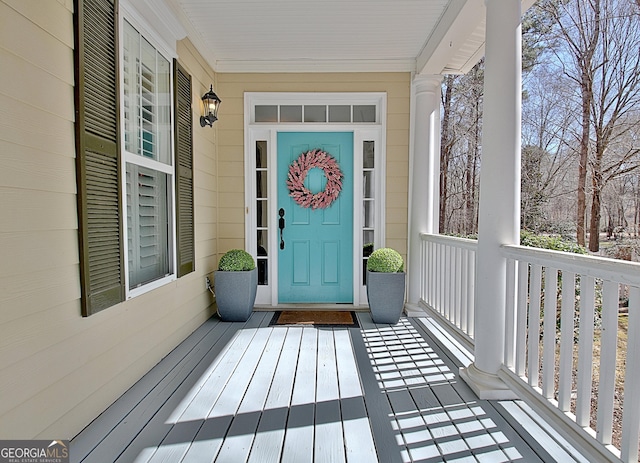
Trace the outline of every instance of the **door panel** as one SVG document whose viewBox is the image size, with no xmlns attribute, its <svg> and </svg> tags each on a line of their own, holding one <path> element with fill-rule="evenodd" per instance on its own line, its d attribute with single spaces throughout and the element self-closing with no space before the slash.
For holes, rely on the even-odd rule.
<svg viewBox="0 0 640 463">
<path fill-rule="evenodd" d="M 278 147 L 278 201 L 277 210 L 284 209 L 285 227 L 282 232 L 285 249 L 279 248 L 278 269 L 278 300 L 283 303 L 318 302 L 353 303 L 353 132 L 280 132 L 277 137 Z M 286 183 L 290 164 L 304 152 L 319 148 L 335 158 L 343 174 L 342 187 L 339 197 L 327 208 L 315 210 L 299 206 L 290 196 Z M 316 167 L 309 171 L 304 185 L 314 193 L 324 190 L 327 181 L 323 171 Z"/>
</svg>

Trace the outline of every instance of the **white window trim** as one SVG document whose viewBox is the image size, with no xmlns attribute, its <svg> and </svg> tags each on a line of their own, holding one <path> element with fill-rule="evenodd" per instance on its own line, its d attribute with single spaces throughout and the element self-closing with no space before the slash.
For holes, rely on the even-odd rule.
<svg viewBox="0 0 640 463">
<path fill-rule="evenodd" d="M 129 300 L 165 285 L 177 279 L 177 245 L 175 208 L 176 204 L 175 179 L 175 146 L 173 129 L 169 129 L 170 164 L 150 160 L 138 155 L 127 152 L 124 146 L 125 121 L 124 114 L 124 105 L 120 103 L 120 134 L 122 141 L 120 145 L 122 189 L 122 212 L 124 263 L 125 300 Z M 138 287 L 130 289 L 129 278 L 129 261 L 126 189 L 126 164 L 135 158 L 135 164 L 164 173 L 170 176 L 168 188 L 169 201 L 167 205 L 167 219 L 169 223 L 168 238 L 169 274 Z M 119 4 L 120 10 L 119 19 L 119 44 L 123 43 L 124 25 L 125 20 L 135 28 L 169 63 L 170 114 L 170 127 L 172 127 L 175 116 L 174 112 L 173 97 L 174 86 L 173 77 L 173 58 L 177 58 L 175 40 L 172 46 L 167 42 L 167 38 L 157 31 L 133 5 L 133 0 L 121 0 Z M 123 61 L 122 45 L 118 51 L 119 67 L 119 94 L 120 102 L 124 102 L 123 69 Z"/>
<path fill-rule="evenodd" d="M 353 195 L 354 211 L 361 207 L 363 200 L 362 181 L 363 141 L 370 140 L 375 141 L 375 191 L 374 222 L 375 230 L 374 245 L 377 249 L 385 243 L 386 205 L 386 128 L 387 96 L 386 92 L 340 93 L 280 93 L 246 92 L 244 96 L 245 158 L 245 210 L 245 248 L 256 258 L 257 239 L 256 234 L 256 199 L 257 194 L 254 179 L 256 166 L 254 153 L 256 141 L 267 140 L 268 172 L 268 212 L 267 225 L 269 232 L 268 253 L 268 285 L 258 286 L 256 305 L 278 306 L 278 255 L 276 218 L 277 213 L 277 132 L 288 131 L 320 132 L 329 131 L 354 133 L 354 187 Z M 256 105 L 343 105 L 376 104 L 376 123 L 272 123 L 254 123 L 254 109 Z M 353 304 L 356 306 L 367 305 L 366 288 L 362 283 L 362 214 L 354 212 L 353 231 Z"/>
</svg>

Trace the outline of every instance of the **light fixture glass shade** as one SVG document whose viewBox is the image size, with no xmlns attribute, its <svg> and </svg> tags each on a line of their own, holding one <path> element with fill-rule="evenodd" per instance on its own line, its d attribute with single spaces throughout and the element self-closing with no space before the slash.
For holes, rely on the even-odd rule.
<svg viewBox="0 0 640 463">
<path fill-rule="evenodd" d="M 202 96 L 203 105 L 204 107 L 204 115 L 200 117 L 200 122 L 202 127 L 208 126 L 212 126 L 214 122 L 218 119 L 217 115 L 221 101 L 219 97 L 213 91 L 212 84 L 210 90 Z"/>
</svg>

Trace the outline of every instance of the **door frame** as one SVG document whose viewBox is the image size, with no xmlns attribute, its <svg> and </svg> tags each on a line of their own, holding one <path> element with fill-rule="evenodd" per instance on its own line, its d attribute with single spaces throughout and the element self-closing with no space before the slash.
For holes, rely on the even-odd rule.
<svg viewBox="0 0 640 463">
<path fill-rule="evenodd" d="M 262 93 L 246 92 L 244 96 L 244 128 L 245 222 L 245 249 L 257 259 L 257 224 L 256 213 L 257 205 L 255 148 L 258 141 L 265 141 L 267 146 L 268 235 L 267 262 L 269 279 L 267 285 L 259 285 L 256 300 L 256 306 L 274 307 L 279 305 L 278 298 L 277 181 L 277 132 L 352 132 L 354 141 L 353 154 L 353 209 L 354 213 L 353 228 L 353 306 L 366 305 L 366 288 L 363 283 L 363 260 L 362 256 L 363 234 L 363 219 L 361 211 L 363 202 L 363 145 L 365 141 L 375 141 L 375 156 L 374 185 L 375 191 L 374 212 L 374 247 L 379 247 L 385 242 L 386 124 L 386 92 L 348 93 Z M 255 122 L 255 105 L 330 105 L 376 105 L 376 123 L 304 123 Z"/>
</svg>

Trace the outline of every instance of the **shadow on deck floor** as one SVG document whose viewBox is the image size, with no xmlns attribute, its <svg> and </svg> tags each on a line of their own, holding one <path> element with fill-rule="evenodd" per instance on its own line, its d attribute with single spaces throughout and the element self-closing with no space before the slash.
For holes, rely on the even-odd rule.
<svg viewBox="0 0 640 463">
<path fill-rule="evenodd" d="M 499 403 L 480 401 L 458 377 L 459 362 L 415 319 L 403 319 L 395 326 L 373 324 L 368 313 L 358 313 L 360 328 L 269 327 L 273 312 L 255 312 L 247 323 L 224 323 L 212 317 L 70 442 L 71 462 L 242 462 L 246 461 L 267 462 L 439 462 L 576 461 L 554 458 L 519 425 Z"/>
</svg>

